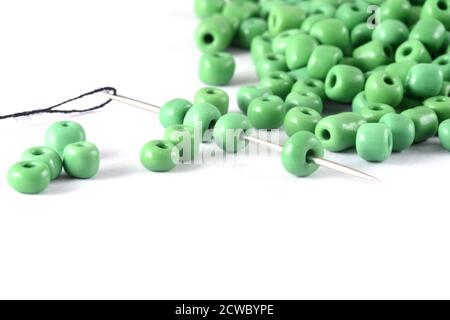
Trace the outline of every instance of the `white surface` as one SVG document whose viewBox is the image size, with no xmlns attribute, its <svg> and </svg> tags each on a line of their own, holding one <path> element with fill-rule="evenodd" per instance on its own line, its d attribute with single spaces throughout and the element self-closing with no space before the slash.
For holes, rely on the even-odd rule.
<svg viewBox="0 0 450 320">
<path fill-rule="evenodd" d="M 347 298 L 450 298 L 449 211 L 449 154 L 441 150 L 435 140 L 415 147 L 383 164 L 368 164 L 353 154 L 328 154 L 329 158 L 366 170 L 382 179 L 381 185 L 347 177 L 324 169 L 309 179 L 297 179 L 284 172 L 277 155 L 241 156 L 215 164 L 182 167 L 169 174 L 153 174 L 144 170 L 137 159 L 140 148 L 148 140 L 160 138 L 163 133 L 156 116 L 115 103 L 102 111 L 72 118 L 85 126 L 89 140 L 99 145 L 103 156 L 101 172 L 93 181 L 78 181 L 62 178 L 40 196 L 22 196 L 11 190 L 4 179 L 9 166 L 18 159 L 25 148 L 41 144 L 46 127 L 62 116 L 44 116 L 0 122 L 0 298 Z M 201 85 L 197 79 L 197 52 L 191 39 L 196 22 L 191 10 L 191 1 L 102 1 L 17 0 L 1 2 L 0 9 L 1 48 L 0 59 L 1 114 L 53 104 L 92 89 L 108 85 L 117 87 L 120 93 L 158 104 L 175 97 L 191 98 Z M 239 53 L 236 78 L 227 90 L 234 97 L 238 85 L 256 81 L 246 53 Z"/>
</svg>

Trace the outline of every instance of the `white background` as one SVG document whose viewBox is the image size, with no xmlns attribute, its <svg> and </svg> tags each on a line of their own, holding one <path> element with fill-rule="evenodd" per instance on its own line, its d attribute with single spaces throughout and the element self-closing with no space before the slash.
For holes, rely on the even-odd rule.
<svg viewBox="0 0 450 320">
<path fill-rule="evenodd" d="M 0 298 L 138 298 L 204 298 L 268 298 L 450 298 L 450 280 L 449 153 L 444 152 L 435 140 L 416 146 L 382 164 L 368 164 L 351 152 L 327 156 L 375 175 L 384 181 L 379 185 L 322 169 L 311 178 L 297 179 L 284 172 L 277 154 L 254 156 L 239 155 L 220 163 L 180 167 L 168 174 L 148 173 L 137 160 L 141 146 L 149 140 L 162 138 L 163 132 L 155 115 L 114 103 L 102 111 L 75 117 L 44 116 L 0 122 Z M 16 0 L 2 2 L 0 6 L 0 114 L 47 106 L 98 87 L 109 85 L 117 87 L 122 94 L 158 104 L 176 97 L 192 98 L 201 85 L 197 77 L 198 53 L 192 39 L 197 21 L 192 12 L 192 1 Z M 102 151 L 102 166 L 97 178 L 87 181 L 77 181 L 64 177 L 53 183 L 45 193 L 37 196 L 22 196 L 9 188 L 4 177 L 10 165 L 18 161 L 23 149 L 42 144 L 46 127 L 54 121 L 69 118 L 85 126 L 89 140 L 97 144 Z M 231 109 L 236 110 L 235 95 L 239 85 L 256 82 L 254 71 L 246 52 L 237 52 L 237 75 L 227 89 L 233 99 Z"/>
</svg>

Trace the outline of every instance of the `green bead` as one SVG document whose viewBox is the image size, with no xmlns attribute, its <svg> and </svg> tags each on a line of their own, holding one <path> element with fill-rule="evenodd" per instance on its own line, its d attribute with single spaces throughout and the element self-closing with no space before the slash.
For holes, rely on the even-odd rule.
<svg viewBox="0 0 450 320">
<path fill-rule="evenodd" d="M 364 118 L 368 123 L 374 123 L 379 121 L 385 114 L 394 113 L 396 112 L 395 109 L 390 106 L 386 104 L 380 103 L 369 103 L 368 105 L 360 109 L 359 112 Z"/>
<path fill-rule="evenodd" d="M 438 66 L 439 68 L 442 72 L 444 77 L 444 81 L 449 81 L 450 79 L 450 54 L 445 54 L 436 58 L 432 63 Z"/>
<path fill-rule="evenodd" d="M 408 39 L 409 33 L 408 27 L 402 22 L 398 20 L 383 20 L 374 30 L 372 35 L 372 39 L 379 41 L 385 45 L 391 46 L 393 48 L 397 48 L 401 44 Z"/>
<path fill-rule="evenodd" d="M 446 96 L 437 96 L 428 99 L 424 101 L 424 106 L 428 107 L 434 111 L 438 117 L 439 124 L 446 120 L 450 118 L 450 97 Z"/>
<path fill-rule="evenodd" d="M 389 127 L 381 123 L 368 123 L 360 126 L 357 133 L 356 142 L 356 148 L 358 155 L 366 161 L 375 162 L 382 162 L 386 160 L 391 156 L 393 148 L 393 136 Z"/>
<path fill-rule="evenodd" d="M 204 83 L 208 85 L 212 85 L 219 86 L 225 85 L 229 83 L 233 77 L 235 70 L 236 66 L 235 61 L 232 55 L 223 51 L 222 53 L 209 53 L 203 54 L 200 60 L 199 67 L 199 79 Z"/>
<path fill-rule="evenodd" d="M 320 114 L 322 113 L 324 108 L 322 99 L 316 93 L 312 92 L 291 92 L 287 97 L 285 101 L 285 106 L 287 111 L 295 107 L 306 107 L 312 109 L 316 111 Z"/>
<path fill-rule="evenodd" d="M 392 133 L 393 139 L 393 152 L 401 152 L 407 149 L 413 144 L 415 136 L 415 126 L 413 121 L 408 117 L 404 115 L 392 113 L 388 113 L 381 118 L 379 122 L 384 124 L 389 127 Z"/>
<path fill-rule="evenodd" d="M 57 178 L 61 175 L 62 169 L 62 160 L 58 153 L 53 149 L 49 147 L 43 146 L 36 147 L 30 148 L 24 151 L 21 158 L 22 161 L 38 162 L 42 162 L 46 164 L 49 168 L 50 172 L 50 179 L 53 180 Z"/>
<path fill-rule="evenodd" d="M 419 106 L 414 108 L 406 110 L 400 113 L 410 118 L 414 122 L 415 128 L 415 136 L 414 143 L 422 142 L 432 137 L 437 133 L 438 127 L 438 118 L 435 112 L 431 109 L 427 107 L 423 106 Z"/>
<path fill-rule="evenodd" d="M 358 47 L 370 41 L 371 41 L 372 37 L 373 29 L 369 28 L 368 24 L 366 23 L 361 23 L 354 27 L 352 31 L 351 32 L 351 42 L 354 47 Z"/>
<path fill-rule="evenodd" d="M 360 114 L 352 112 L 343 112 L 338 114 L 329 116 L 322 119 L 316 126 L 315 134 L 327 150 L 334 152 L 338 152 L 346 150 L 355 146 L 356 136 L 358 128 L 366 122 Z"/>
<path fill-rule="evenodd" d="M 379 41 L 374 40 L 360 46 L 353 51 L 353 57 L 355 58 L 357 66 L 364 72 L 372 70 L 377 67 L 388 64 L 393 60 L 393 54 L 391 46 L 386 45 Z"/>
<path fill-rule="evenodd" d="M 404 92 L 404 88 L 401 81 L 397 76 L 386 71 L 377 71 L 370 75 L 366 82 L 365 87 L 365 92 L 368 103 L 382 103 L 387 104 L 393 107 L 398 106 L 402 100 Z"/>
<path fill-rule="evenodd" d="M 286 30 L 300 28 L 301 25 L 306 17 L 306 13 L 298 6 L 283 5 L 279 5 L 272 8 L 269 15 L 268 20 L 268 24 L 269 32 L 274 36 Z"/>
<path fill-rule="evenodd" d="M 257 63 L 260 58 L 273 53 L 272 48 L 272 38 L 266 34 L 263 34 L 263 35 L 255 37 L 252 42 L 251 45 L 251 56 L 254 63 Z"/>
<path fill-rule="evenodd" d="M 316 47 L 313 51 L 308 62 L 307 67 L 308 74 L 313 78 L 322 80 L 326 80 L 325 79 L 330 69 L 334 66 L 340 63 L 343 58 L 343 54 L 342 50 L 336 47 L 332 46 L 325 45 L 321 45 Z"/>
<path fill-rule="evenodd" d="M 352 111 L 358 113 L 359 113 L 360 110 L 370 104 L 368 102 L 364 91 L 362 91 L 356 95 L 352 102 Z"/>
<path fill-rule="evenodd" d="M 450 151 L 450 120 L 445 120 L 447 121 L 442 122 L 439 127 L 439 139 L 442 146 L 445 150 Z"/>
<path fill-rule="evenodd" d="M 50 171 L 48 165 L 43 162 L 39 161 L 35 162 L 31 161 L 24 161 L 14 164 L 9 170 L 7 176 L 7 180 L 9 184 L 12 188 L 18 192 L 26 194 L 37 194 L 43 192 L 48 186 L 50 182 Z"/>
<path fill-rule="evenodd" d="M 198 47 L 200 51 L 207 53 L 213 53 L 222 52 L 226 50 L 230 45 L 233 39 L 235 33 L 232 25 L 227 18 L 222 15 L 216 14 L 202 21 L 197 28 L 195 34 L 195 40 Z"/>
<path fill-rule="evenodd" d="M 328 98 L 334 101 L 345 103 L 350 103 L 357 94 L 364 88 L 364 84 L 365 80 L 364 75 L 361 70 L 355 67 L 346 65 L 337 65 L 332 68 L 329 72 L 326 78 L 325 85 L 325 91 Z"/>
<path fill-rule="evenodd" d="M 421 13 L 421 17 L 433 17 L 437 19 L 442 22 L 445 26 L 447 30 L 450 30 L 450 0 L 427 0 L 423 5 Z"/>
<path fill-rule="evenodd" d="M 323 158 L 324 154 L 324 148 L 320 142 L 312 133 L 305 131 L 300 131 L 289 138 L 283 147 L 282 156 L 282 163 L 285 169 L 291 174 L 298 177 L 306 177 L 312 175 L 320 167 L 310 159 L 314 157 Z"/>
<path fill-rule="evenodd" d="M 323 14 L 314 14 L 309 16 L 304 20 L 304 21 L 301 26 L 301 30 L 309 33 L 313 25 L 317 22 L 328 18 L 329 17 Z"/>
<path fill-rule="evenodd" d="M 212 130 L 218 120 L 222 115 L 217 107 L 209 103 L 201 103 L 199 104 L 195 104 L 190 108 L 185 117 L 183 124 L 194 128 L 195 132 L 201 131 L 202 137 L 202 142 L 210 142 L 212 138 L 211 134 L 207 130 Z"/>
<path fill-rule="evenodd" d="M 380 12 L 379 12 L 381 20 L 384 21 L 388 19 L 392 19 L 399 20 L 405 23 L 408 23 L 410 18 L 411 6 L 410 2 L 407 0 L 386 0 L 381 4 L 380 8 Z"/>
<path fill-rule="evenodd" d="M 273 95 L 279 96 L 283 101 L 290 92 L 295 81 L 293 77 L 291 77 L 288 73 L 280 71 L 275 71 L 270 73 L 260 81 L 260 87 L 265 88 L 271 91 Z"/>
<path fill-rule="evenodd" d="M 279 54 L 270 53 L 260 57 L 260 58 L 256 64 L 257 74 L 260 79 L 265 77 L 269 74 L 274 71 L 288 71 L 285 58 L 283 55 Z"/>
<path fill-rule="evenodd" d="M 45 145 L 53 149 L 61 156 L 63 155 L 64 149 L 69 144 L 81 141 L 85 141 L 86 137 L 85 131 L 81 125 L 75 122 L 71 121 L 63 121 L 55 123 L 48 128 L 45 137 Z"/>
<path fill-rule="evenodd" d="M 243 138 L 243 134 L 245 134 L 251 127 L 250 123 L 246 116 L 242 114 L 238 113 L 230 113 L 221 117 L 218 121 L 214 129 L 214 139 L 216 144 L 223 150 L 230 153 L 236 153 L 243 149 L 248 145 L 248 141 Z"/>
<path fill-rule="evenodd" d="M 409 95 L 420 98 L 426 98 L 438 95 L 442 87 L 444 79 L 443 73 L 437 65 L 431 64 L 417 64 L 412 67 L 408 75 L 407 80 L 406 90 Z"/>
<path fill-rule="evenodd" d="M 189 111 L 193 104 L 187 100 L 183 99 L 174 99 L 169 101 L 162 106 L 160 110 L 159 117 L 161 125 L 165 128 L 174 125 L 183 124 L 183 122 L 187 112 Z"/>
<path fill-rule="evenodd" d="M 218 88 L 206 87 L 208 88 L 203 88 L 197 91 L 194 100 L 194 104 L 201 104 L 208 103 L 214 105 L 220 112 L 223 115 L 227 113 L 229 108 L 229 97 L 227 93 L 223 90 Z"/>
<path fill-rule="evenodd" d="M 315 129 L 318 123 L 322 118 L 320 114 L 316 110 L 306 107 L 294 107 L 287 112 L 284 122 L 284 126 L 286 133 L 289 137 L 300 131 L 307 131 L 313 133 L 315 132 Z"/>
<path fill-rule="evenodd" d="M 244 21 L 243 21 L 239 28 L 237 36 L 237 41 L 240 47 L 246 49 L 250 49 L 252 42 L 256 37 L 262 35 L 268 30 L 267 23 L 264 19 L 258 18 L 250 18 Z"/>
<path fill-rule="evenodd" d="M 312 53 L 317 46 L 317 42 L 312 36 L 304 34 L 299 34 L 290 37 L 287 41 L 285 52 L 286 59 L 286 63 L 289 69 L 292 70 L 304 67 L 306 66 Z"/>
<path fill-rule="evenodd" d="M 432 17 L 426 17 L 419 20 L 412 29 L 409 38 L 421 41 L 432 55 L 437 54 L 447 37 L 445 26 L 438 20 Z"/>
<path fill-rule="evenodd" d="M 224 0 L 195 0 L 194 2 L 194 6 L 195 14 L 200 18 L 207 18 L 213 15 L 217 14 L 221 12 L 224 6 L 225 2 Z"/>
<path fill-rule="evenodd" d="M 166 128 L 164 136 L 164 140 L 169 142 L 176 146 L 179 151 L 180 160 L 183 162 L 193 161 L 197 156 L 199 152 L 200 148 L 200 138 L 196 135 L 193 127 L 184 125 L 174 125 Z"/>
<path fill-rule="evenodd" d="M 412 60 L 404 60 L 402 61 L 393 63 L 386 66 L 385 71 L 391 74 L 395 75 L 400 79 L 403 86 L 405 88 L 406 84 L 407 77 L 411 68 L 416 64 L 416 62 Z"/>
<path fill-rule="evenodd" d="M 98 148 L 93 144 L 89 142 L 83 141 L 85 142 L 79 142 L 68 145 L 64 150 L 63 161 L 63 166 L 66 173 L 72 177 L 82 179 L 89 179 L 95 176 L 99 170 L 100 162 L 100 154 Z"/>
<path fill-rule="evenodd" d="M 395 61 L 398 62 L 405 60 L 412 60 L 418 63 L 430 63 L 432 59 L 431 58 L 430 54 L 427 50 L 425 46 L 418 40 L 412 39 L 405 42 L 398 47 L 395 54 Z"/>
<path fill-rule="evenodd" d="M 147 169 L 154 172 L 167 172 L 175 168 L 179 163 L 179 151 L 177 147 L 172 143 L 167 141 L 161 140 L 157 140 L 155 141 L 151 141 L 145 144 L 141 150 L 140 155 L 140 160 L 142 165 Z"/>
<path fill-rule="evenodd" d="M 304 80 L 299 80 L 294 84 L 292 88 L 292 92 L 303 93 L 307 93 L 311 92 L 317 94 L 323 101 L 326 97 L 325 92 L 325 86 L 324 82 L 316 79 L 306 79 Z"/>
<path fill-rule="evenodd" d="M 334 46 L 339 48 L 345 52 L 350 46 L 350 36 L 349 31 L 345 24 L 341 20 L 333 18 L 329 18 L 317 22 L 311 27 L 310 34 L 318 40 L 321 44 L 326 45 Z"/>
<path fill-rule="evenodd" d="M 245 114 L 247 114 L 247 109 L 251 102 L 255 99 L 263 96 L 272 94 L 271 90 L 269 88 L 265 88 L 258 86 L 244 86 L 239 89 L 237 96 L 237 100 L 239 109 Z"/>
<path fill-rule="evenodd" d="M 255 99 L 249 105 L 247 114 L 250 122 L 253 127 L 257 129 L 265 129 L 269 130 L 276 129 L 280 128 L 283 124 L 284 119 L 286 111 L 283 100 L 279 96 L 270 95 Z"/>
<path fill-rule="evenodd" d="M 290 29 L 292 30 L 288 30 L 284 31 L 273 38 L 272 47 L 273 52 L 278 54 L 282 54 L 284 55 L 286 50 L 287 44 L 290 38 L 297 35 L 304 35 L 303 31 L 299 29 Z"/>
<path fill-rule="evenodd" d="M 344 22 L 348 30 L 352 30 L 354 27 L 360 23 L 366 22 L 369 16 L 368 11 L 368 7 L 367 3 L 363 2 L 357 2 L 353 3 L 347 2 L 340 5 L 337 9 L 335 15 L 336 18 Z"/>
</svg>

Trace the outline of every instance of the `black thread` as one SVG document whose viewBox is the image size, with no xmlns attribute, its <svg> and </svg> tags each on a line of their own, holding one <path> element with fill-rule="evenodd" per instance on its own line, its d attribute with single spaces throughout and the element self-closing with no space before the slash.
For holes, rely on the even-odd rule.
<svg viewBox="0 0 450 320">
<path fill-rule="evenodd" d="M 82 99 L 89 96 L 102 92 L 108 92 L 116 96 L 117 90 L 112 87 L 103 87 L 105 88 L 100 88 L 83 94 L 79 96 L 50 107 L 42 109 L 38 109 L 0 116 L 0 121 L 5 119 L 22 117 L 36 114 L 49 113 L 59 113 L 63 114 L 80 113 L 88 112 L 100 109 L 104 107 L 109 104 L 112 100 L 110 99 L 105 102 L 104 103 L 94 107 L 85 109 L 60 110 L 55 109 L 71 102 Z"/>
</svg>

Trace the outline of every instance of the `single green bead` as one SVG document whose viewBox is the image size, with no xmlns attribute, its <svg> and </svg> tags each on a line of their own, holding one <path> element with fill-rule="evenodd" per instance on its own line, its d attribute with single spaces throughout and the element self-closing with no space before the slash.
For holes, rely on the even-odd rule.
<svg viewBox="0 0 450 320">
<path fill-rule="evenodd" d="M 325 90 L 325 85 L 323 81 L 315 79 L 307 79 L 303 80 L 299 80 L 294 84 L 292 88 L 292 92 L 302 93 L 306 93 L 311 92 L 316 94 L 317 95 L 324 101 L 326 97 Z"/>
<path fill-rule="evenodd" d="M 230 113 L 221 117 L 218 121 L 214 129 L 214 139 L 216 144 L 223 150 L 230 153 L 236 153 L 243 149 L 245 149 L 249 142 L 242 137 L 247 131 L 251 129 L 251 125 L 248 119 L 245 115 L 238 113 Z"/>
<path fill-rule="evenodd" d="M 450 54 L 445 54 L 436 58 L 432 63 L 438 66 L 439 68 L 442 72 L 444 77 L 444 81 L 449 81 L 450 79 Z"/>
<path fill-rule="evenodd" d="M 247 114 L 248 107 L 253 100 L 260 97 L 267 95 L 271 95 L 272 93 L 270 89 L 269 88 L 265 88 L 258 86 L 245 86 L 243 87 L 242 87 L 238 90 L 237 99 L 239 109 L 245 114 Z"/>
<path fill-rule="evenodd" d="M 285 49 L 286 63 L 289 69 L 292 70 L 304 67 L 306 66 L 312 53 L 317 46 L 317 42 L 314 37 L 306 34 L 298 34 L 288 38 Z"/>
<path fill-rule="evenodd" d="M 444 81 L 442 88 L 440 92 L 440 95 L 446 96 L 450 96 L 450 82 L 446 81 Z"/>
<path fill-rule="evenodd" d="M 379 121 L 385 114 L 394 113 L 396 113 L 395 109 L 390 106 L 386 104 L 380 103 L 369 103 L 367 106 L 360 109 L 359 112 L 364 118 L 368 123 L 375 123 Z"/>
<path fill-rule="evenodd" d="M 334 152 L 338 152 L 346 150 L 355 146 L 356 136 L 358 128 L 366 122 L 360 114 L 352 112 L 343 112 L 338 114 L 333 115 L 323 118 L 316 126 L 315 134 L 327 150 Z"/>
<path fill-rule="evenodd" d="M 360 91 L 364 89 L 364 84 L 365 80 L 364 75 L 361 70 L 355 67 L 346 65 L 337 65 L 332 68 L 329 72 L 326 78 L 325 85 L 325 91 L 328 98 L 334 101 L 344 103 L 350 103 L 353 99 Z"/>
<path fill-rule="evenodd" d="M 322 99 L 316 93 L 312 92 L 291 92 L 287 97 L 285 101 L 285 106 L 287 111 L 295 107 L 306 107 L 314 110 L 318 112 L 319 114 L 323 112 L 323 108 L 324 108 Z"/>
<path fill-rule="evenodd" d="M 437 97 L 432 97 L 424 101 L 424 106 L 428 107 L 434 111 L 437 114 L 439 123 L 441 123 L 446 120 L 450 118 L 450 97 L 446 96 L 435 96 Z"/>
<path fill-rule="evenodd" d="M 418 63 L 430 63 L 432 60 L 430 54 L 427 50 L 423 43 L 418 40 L 412 39 L 405 42 L 398 47 L 395 54 L 395 61 L 398 62 L 405 60 L 412 60 Z"/>
<path fill-rule="evenodd" d="M 311 27 L 310 34 L 314 37 L 323 45 L 327 45 L 334 46 L 340 48 L 343 52 L 347 51 L 350 46 L 350 36 L 349 31 L 345 24 L 341 20 L 333 18 L 329 18 L 317 22 Z"/>
<path fill-rule="evenodd" d="M 407 0 L 386 0 L 381 4 L 379 13 L 382 21 L 389 19 L 399 20 L 405 23 L 408 23 L 410 18 L 411 6 L 410 2 Z"/>
<path fill-rule="evenodd" d="M 268 30 L 267 23 L 264 19 L 260 18 L 250 18 L 243 21 L 239 28 L 237 36 L 237 42 L 241 48 L 250 49 L 252 42 L 256 37 L 262 35 Z"/>
<path fill-rule="evenodd" d="M 432 17 L 426 17 L 420 19 L 411 30 L 409 38 L 421 41 L 428 50 L 430 54 L 434 55 L 438 53 L 447 36 L 445 26 L 438 20 Z"/>
<path fill-rule="evenodd" d="M 236 66 L 234 58 L 231 54 L 224 52 L 220 53 L 209 53 L 203 54 L 200 60 L 199 67 L 199 79 L 204 83 L 208 85 L 222 86 L 228 84 L 234 76 Z"/>
<path fill-rule="evenodd" d="M 436 114 L 433 110 L 428 107 L 423 106 L 419 106 L 414 108 L 406 110 L 400 113 L 410 118 L 414 122 L 415 128 L 415 136 L 414 143 L 422 142 L 432 137 L 437 133 L 438 129 L 438 118 Z"/>
<path fill-rule="evenodd" d="M 318 123 L 322 118 L 320 114 L 316 110 L 306 107 L 294 107 L 287 112 L 284 122 L 284 126 L 286 133 L 289 137 L 300 131 L 307 131 L 313 133 L 315 132 L 315 129 Z"/>
<path fill-rule="evenodd" d="M 367 22 L 369 16 L 368 9 L 368 4 L 364 2 L 360 1 L 355 3 L 347 2 L 341 4 L 337 9 L 335 15 L 336 18 L 344 22 L 348 30 L 352 30 L 355 26 L 361 23 Z"/>
<path fill-rule="evenodd" d="M 208 131 L 213 129 L 215 125 L 218 120 L 222 115 L 217 107 L 209 103 L 202 103 L 198 104 L 194 104 L 189 110 L 185 116 L 183 124 L 189 126 L 193 127 L 195 132 L 201 132 L 203 142 L 210 142 L 212 138 L 212 134 Z"/>
<path fill-rule="evenodd" d="M 372 39 L 379 41 L 385 45 L 391 46 L 393 48 L 397 48 L 401 44 L 408 39 L 409 33 L 408 27 L 402 22 L 398 20 L 383 20 L 374 30 L 372 35 Z"/>
<path fill-rule="evenodd" d="M 441 145 L 445 150 L 450 151 L 450 120 L 445 120 L 447 121 L 442 122 L 439 127 L 439 138 Z"/>
<path fill-rule="evenodd" d="M 225 2 L 224 0 L 195 0 L 194 2 L 194 6 L 195 14 L 200 18 L 207 18 L 221 12 L 224 6 Z"/>
<path fill-rule="evenodd" d="M 256 68 L 257 74 L 260 79 L 268 76 L 271 72 L 276 71 L 288 71 L 284 55 L 278 54 L 270 53 L 261 57 L 256 64 Z"/>
<path fill-rule="evenodd" d="M 269 15 L 268 20 L 268 28 L 270 33 L 274 36 L 286 30 L 300 28 L 301 25 L 306 17 L 306 13 L 298 6 L 284 5 L 279 5 L 272 8 Z"/>
<path fill-rule="evenodd" d="M 369 27 L 367 23 L 361 23 L 354 27 L 352 31 L 351 32 L 351 42 L 354 47 L 358 47 L 371 41 L 372 39 L 373 29 Z"/>
<path fill-rule="evenodd" d="M 410 71 L 408 75 L 407 80 L 406 90 L 409 95 L 420 98 L 426 98 L 438 95 L 442 87 L 444 79 L 443 73 L 437 65 L 420 63 L 413 66 Z"/>
<path fill-rule="evenodd" d="M 49 167 L 50 173 L 50 179 L 53 180 L 57 178 L 61 175 L 62 169 L 62 160 L 58 153 L 53 149 L 49 147 L 43 146 L 39 146 L 37 147 L 29 148 L 23 152 L 21 159 L 22 161 L 41 162 L 45 163 Z"/>
<path fill-rule="evenodd" d="M 174 125 L 166 128 L 164 136 L 164 140 L 169 142 L 175 145 L 179 151 L 180 160 L 183 162 L 193 161 L 197 156 L 199 152 L 200 148 L 200 144 L 201 138 L 195 131 L 193 127 L 184 125 Z"/>
<path fill-rule="evenodd" d="M 310 57 L 307 65 L 307 69 L 308 73 L 311 77 L 316 79 L 325 80 L 326 77 L 331 68 L 340 63 L 343 58 L 343 54 L 342 50 L 336 47 L 327 45 L 320 45 L 315 48 L 312 53 Z"/>
<path fill-rule="evenodd" d="M 395 107 L 399 105 L 403 98 L 404 90 L 401 80 L 397 76 L 386 71 L 377 71 L 370 75 L 366 82 L 365 87 L 365 92 L 368 103 L 383 103 Z"/>
<path fill-rule="evenodd" d="M 353 56 L 356 60 L 357 66 L 364 72 L 372 70 L 376 67 L 389 64 L 393 59 L 393 52 L 390 46 L 386 45 L 379 41 L 374 40 L 360 46 L 353 51 Z"/>
<path fill-rule="evenodd" d="M 282 163 L 285 169 L 291 174 L 298 177 L 306 177 L 312 175 L 320 167 L 310 159 L 316 157 L 319 158 L 323 158 L 324 154 L 324 149 L 321 143 L 312 133 L 305 131 L 300 131 L 291 136 L 283 146 L 282 157 Z"/>
<path fill-rule="evenodd" d="M 358 113 L 359 113 L 360 110 L 370 104 L 368 102 L 364 91 L 362 91 L 356 95 L 352 102 L 352 111 Z"/>
<path fill-rule="evenodd" d="M 222 15 L 217 14 L 203 20 L 199 25 L 196 30 L 195 35 L 195 39 L 197 46 L 199 50 L 205 53 L 213 53 L 222 52 L 226 50 L 230 45 L 233 40 L 235 32 L 232 25 L 227 18 Z"/>
<path fill-rule="evenodd" d="M 12 188 L 18 192 L 26 194 L 37 194 L 43 192 L 48 186 L 50 182 L 51 176 L 49 168 L 47 164 L 43 162 L 39 161 L 23 161 L 15 164 L 9 169 L 7 176 L 7 180 L 9 184 Z"/>
<path fill-rule="evenodd" d="M 386 66 L 385 71 L 391 74 L 395 75 L 400 79 L 403 86 L 404 87 L 406 87 L 406 83 L 407 77 L 411 68 L 416 64 L 416 62 L 412 60 L 404 60 L 402 61 L 393 63 Z"/>
<path fill-rule="evenodd" d="M 192 103 L 187 100 L 183 99 L 174 99 L 169 101 L 162 106 L 160 110 L 159 117 L 161 125 L 166 128 L 173 125 L 182 124 L 187 113 L 192 106 Z"/>
<path fill-rule="evenodd" d="M 264 129 L 269 130 L 276 129 L 280 128 L 283 124 L 284 119 L 286 111 L 284 104 L 284 102 L 280 97 L 272 95 L 264 96 L 256 99 L 251 102 L 248 108 L 248 113 L 247 111 L 248 118 L 252 126 L 257 129 Z"/>
<path fill-rule="evenodd" d="M 179 163 L 179 151 L 177 147 L 172 143 L 167 141 L 161 140 L 157 140 L 155 141 L 151 141 L 145 144 L 141 150 L 140 155 L 140 160 L 142 165 L 147 169 L 154 172 L 167 172 L 175 168 Z"/>
<path fill-rule="evenodd" d="M 301 26 L 301 30 L 305 32 L 309 33 L 311 28 L 317 22 L 328 18 L 329 17 L 323 14 L 313 14 L 309 16 L 303 21 L 303 22 Z"/>
<path fill-rule="evenodd" d="M 401 152 L 407 149 L 413 144 L 415 136 L 415 126 L 413 121 L 408 117 L 404 115 L 392 113 L 388 113 L 381 118 L 379 122 L 384 124 L 389 127 L 392 133 L 393 139 L 393 152 Z"/>
<path fill-rule="evenodd" d="M 194 100 L 194 104 L 201 104 L 208 103 L 214 105 L 220 112 L 223 115 L 227 113 L 229 108 L 229 97 L 226 91 L 218 88 L 207 87 L 199 90 L 196 92 Z"/>
<path fill-rule="evenodd" d="M 85 131 L 81 125 L 75 122 L 71 121 L 63 121 L 55 123 L 48 128 L 45 137 L 45 145 L 53 149 L 62 157 L 65 147 L 70 144 L 81 141 L 85 141 L 86 137 Z"/>
<path fill-rule="evenodd" d="M 65 171 L 69 176 L 80 179 L 89 179 L 93 177 L 98 173 L 100 165 L 100 154 L 98 148 L 94 144 L 89 142 L 83 141 L 84 142 L 79 142 L 68 145 L 64 150 L 63 161 L 63 166 Z"/>
<path fill-rule="evenodd" d="M 427 0 L 424 4 L 421 11 L 421 17 L 433 17 L 437 19 L 442 22 L 445 26 L 447 30 L 450 30 L 450 0 Z"/>
<path fill-rule="evenodd" d="M 288 72 L 294 79 L 298 81 L 299 80 L 304 80 L 309 79 L 311 78 L 308 73 L 306 67 L 302 67 L 304 68 L 301 68 Z"/>
<path fill-rule="evenodd" d="M 391 156 L 393 148 L 393 136 L 389 127 L 381 123 L 368 123 L 360 126 L 357 133 L 356 142 L 356 149 L 359 156 L 366 161 L 375 162 L 382 162 L 386 160 Z"/>
<path fill-rule="evenodd" d="M 257 63 L 260 58 L 273 53 L 272 46 L 273 39 L 267 34 L 263 34 L 263 35 L 255 37 L 252 42 L 250 50 L 253 63 Z"/>
<path fill-rule="evenodd" d="M 260 87 L 265 88 L 271 91 L 273 95 L 279 96 L 283 101 L 290 92 L 295 81 L 293 77 L 288 74 L 288 73 L 280 71 L 272 71 L 265 77 L 260 81 Z"/>
<path fill-rule="evenodd" d="M 274 37 L 272 44 L 272 49 L 274 53 L 284 55 L 286 50 L 287 44 L 290 38 L 297 35 L 304 35 L 304 32 L 299 29 L 291 29 L 289 30 L 283 31 L 283 32 Z"/>
</svg>

